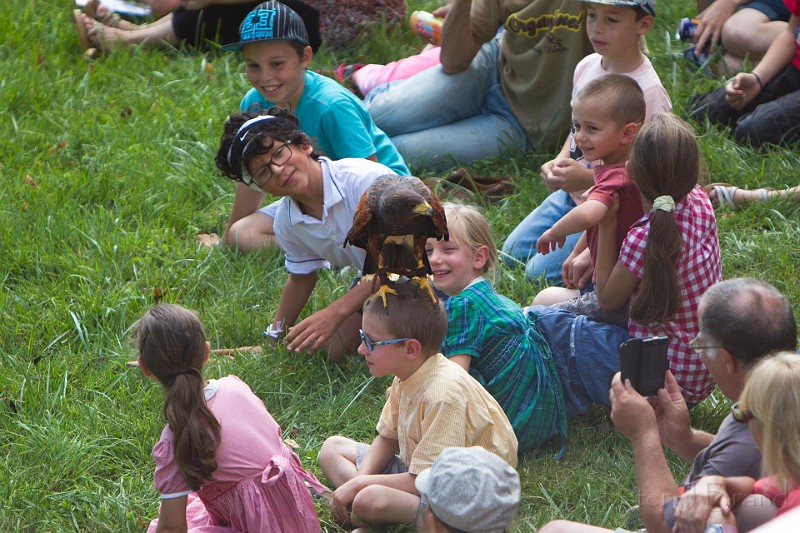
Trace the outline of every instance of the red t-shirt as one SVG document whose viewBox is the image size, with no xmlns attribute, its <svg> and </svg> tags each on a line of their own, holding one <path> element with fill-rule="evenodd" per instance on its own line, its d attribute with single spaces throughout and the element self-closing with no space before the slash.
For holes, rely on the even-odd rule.
<svg viewBox="0 0 800 533">
<path fill-rule="evenodd" d="M 595 185 L 585 193 L 586 201 L 594 200 L 599 201 L 610 209 L 613 204 L 613 193 L 618 193 L 620 205 L 617 220 L 616 250 L 617 254 L 632 225 L 644 215 L 640 194 L 638 188 L 628 176 L 625 170 L 625 162 L 611 165 L 598 165 L 593 168 Z M 596 264 L 597 254 L 598 227 L 594 226 L 586 230 L 587 241 L 593 265 Z"/>
<path fill-rule="evenodd" d="M 794 66 L 800 71 L 800 33 L 797 32 L 800 31 L 800 26 L 795 32 L 795 41 L 797 49 L 796 54 L 792 61 Z M 796 0 L 784 0 L 785 5 L 794 16 L 800 17 L 800 1 Z"/>
</svg>

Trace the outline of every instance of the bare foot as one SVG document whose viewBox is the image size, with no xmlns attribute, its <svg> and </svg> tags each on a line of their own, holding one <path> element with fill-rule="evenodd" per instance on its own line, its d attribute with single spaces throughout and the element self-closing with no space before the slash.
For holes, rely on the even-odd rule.
<svg viewBox="0 0 800 533">
<path fill-rule="evenodd" d="M 214 233 L 208 234 L 203 233 L 197 235 L 196 238 L 198 245 L 208 248 L 213 248 L 221 246 L 221 240 L 218 234 Z"/>
</svg>

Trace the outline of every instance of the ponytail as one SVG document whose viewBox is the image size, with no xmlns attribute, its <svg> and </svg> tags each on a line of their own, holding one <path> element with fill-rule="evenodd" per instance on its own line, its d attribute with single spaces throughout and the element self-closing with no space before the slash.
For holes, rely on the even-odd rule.
<svg viewBox="0 0 800 533">
<path fill-rule="evenodd" d="M 681 288 L 677 270 L 683 252 L 683 237 L 672 213 L 675 203 L 683 201 L 697 183 L 700 165 L 700 153 L 698 144 L 689 126 L 679 118 L 671 114 L 660 113 L 655 115 L 645 124 L 637 135 L 632 145 L 627 168 L 630 177 L 636 184 L 644 198 L 653 202 L 654 208 L 644 252 L 644 265 L 643 276 L 636 294 L 632 300 L 630 310 L 631 319 L 640 324 L 663 324 L 679 309 L 681 294 Z"/>
<path fill-rule="evenodd" d="M 644 253 L 644 274 L 635 297 L 631 303 L 630 315 L 635 322 L 643 324 L 661 324 L 676 312 L 680 304 L 680 286 L 676 266 L 681 254 L 683 242 L 681 233 L 670 212 L 659 210 L 655 210 L 650 220 L 650 229 Z"/>
<path fill-rule="evenodd" d="M 163 414 L 174 436 L 174 451 L 175 461 L 189 486 L 194 490 L 199 490 L 205 480 L 210 480 L 217 467 L 216 452 L 220 439 L 220 424 L 207 406 L 204 396 L 204 382 L 200 371 L 194 367 L 185 372 L 174 376 L 171 386 L 167 386 Z"/>
<path fill-rule="evenodd" d="M 174 449 L 175 461 L 189 486 L 194 490 L 199 490 L 205 480 L 210 480 L 217 466 L 215 456 L 220 440 L 220 424 L 206 404 L 204 394 L 204 381 L 201 370 L 205 359 L 207 346 L 200 321 L 194 313 L 178 305 L 159 303 L 148 311 L 137 325 L 137 342 L 142 362 L 164 387 L 166 392 L 163 414 L 174 436 Z"/>
</svg>

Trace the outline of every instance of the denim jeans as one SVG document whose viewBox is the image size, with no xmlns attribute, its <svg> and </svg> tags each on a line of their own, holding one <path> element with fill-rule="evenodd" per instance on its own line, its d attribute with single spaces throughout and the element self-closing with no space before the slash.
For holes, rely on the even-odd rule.
<svg viewBox="0 0 800 533">
<path fill-rule="evenodd" d="M 473 161 L 512 152 L 522 153 L 530 149 L 530 144 L 522 127 L 511 110 L 505 98 L 499 76 L 499 36 L 483 45 L 467 70 L 454 74 L 446 74 L 440 66 L 432 67 L 408 78 L 379 86 L 367 95 L 365 103 L 376 124 L 389 136 L 409 166 L 418 169 L 442 170 L 460 164 L 468 164 Z"/>
<path fill-rule="evenodd" d="M 593 404 L 610 405 L 609 391 L 614 374 L 619 370 L 619 345 L 630 338 L 627 328 L 596 322 L 583 315 L 578 315 L 552 307 L 536 305 L 524 309 L 544 337 L 550 347 L 562 386 L 568 419 L 583 414 Z"/>
<path fill-rule="evenodd" d="M 568 193 L 559 190 L 552 193 L 521 222 L 511 233 L 507 238 L 502 247 L 503 256 L 508 264 L 512 266 L 517 260 L 526 263 L 526 275 L 530 280 L 542 276 L 551 283 L 562 283 L 561 269 L 564 262 L 572 251 L 580 237 L 580 233 L 568 236 L 564 246 L 546 255 L 536 253 L 536 243 L 540 236 L 566 214 L 573 209 L 576 205 Z"/>
</svg>

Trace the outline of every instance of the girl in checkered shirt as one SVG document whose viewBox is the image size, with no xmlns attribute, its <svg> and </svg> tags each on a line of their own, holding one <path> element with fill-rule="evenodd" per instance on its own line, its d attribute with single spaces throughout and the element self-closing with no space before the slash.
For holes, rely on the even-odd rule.
<svg viewBox="0 0 800 533">
<path fill-rule="evenodd" d="M 689 344 L 699 331 L 698 302 L 706 289 L 721 279 L 720 251 L 713 208 L 703 188 L 697 184 L 700 166 L 699 148 L 691 130 L 685 122 L 671 114 L 659 114 L 644 126 L 633 142 L 627 166 L 629 175 L 640 189 L 645 216 L 632 226 L 616 258 L 614 248 L 614 216 L 607 217 L 601 225 L 597 270 L 598 299 L 602 308 L 615 309 L 631 298 L 629 334 L 634 337 L 665 335 L 669 337 L 668 355 L 671 369 L 689 402 L 698 402 L 709 395 L 714 386 L 713 380 Z"/>
<path fill-rule="evenodd" d="M 706 289 L 721 279 L 720 252 L 713 208 L 703 188 L 697 184 L 700 166 L 700 151 L 693 134 L 685 122 L 670 114 L 656 114 L 642 127 L 632 145 L 627 166 L 628 175 L 639 188 L 645 213 L 631 228 L 617 253 L 615 234 L 619 199 L 599 226 L 597 259 L 595 263 L 597 295 L 601 309 L 617 309 L 630 300 L 630 317 L 627 328 L 598 322 L 586 316 L 555 308 L 538 305 L 529 307 L 529 311 L 550 346 L 562 386 L 568 417 L 582 414 L 594 403 L 610 404 L 608 393 L 613 375 L 619 371 L 619 345 L 631 337 L 667 336 L 670 367 L 688 402 L 699 402 L 709 395 L 714 387 L 713 379 L 689 343 L 699 333 L 698 307 L 700 298 Z"/>
</svg>

